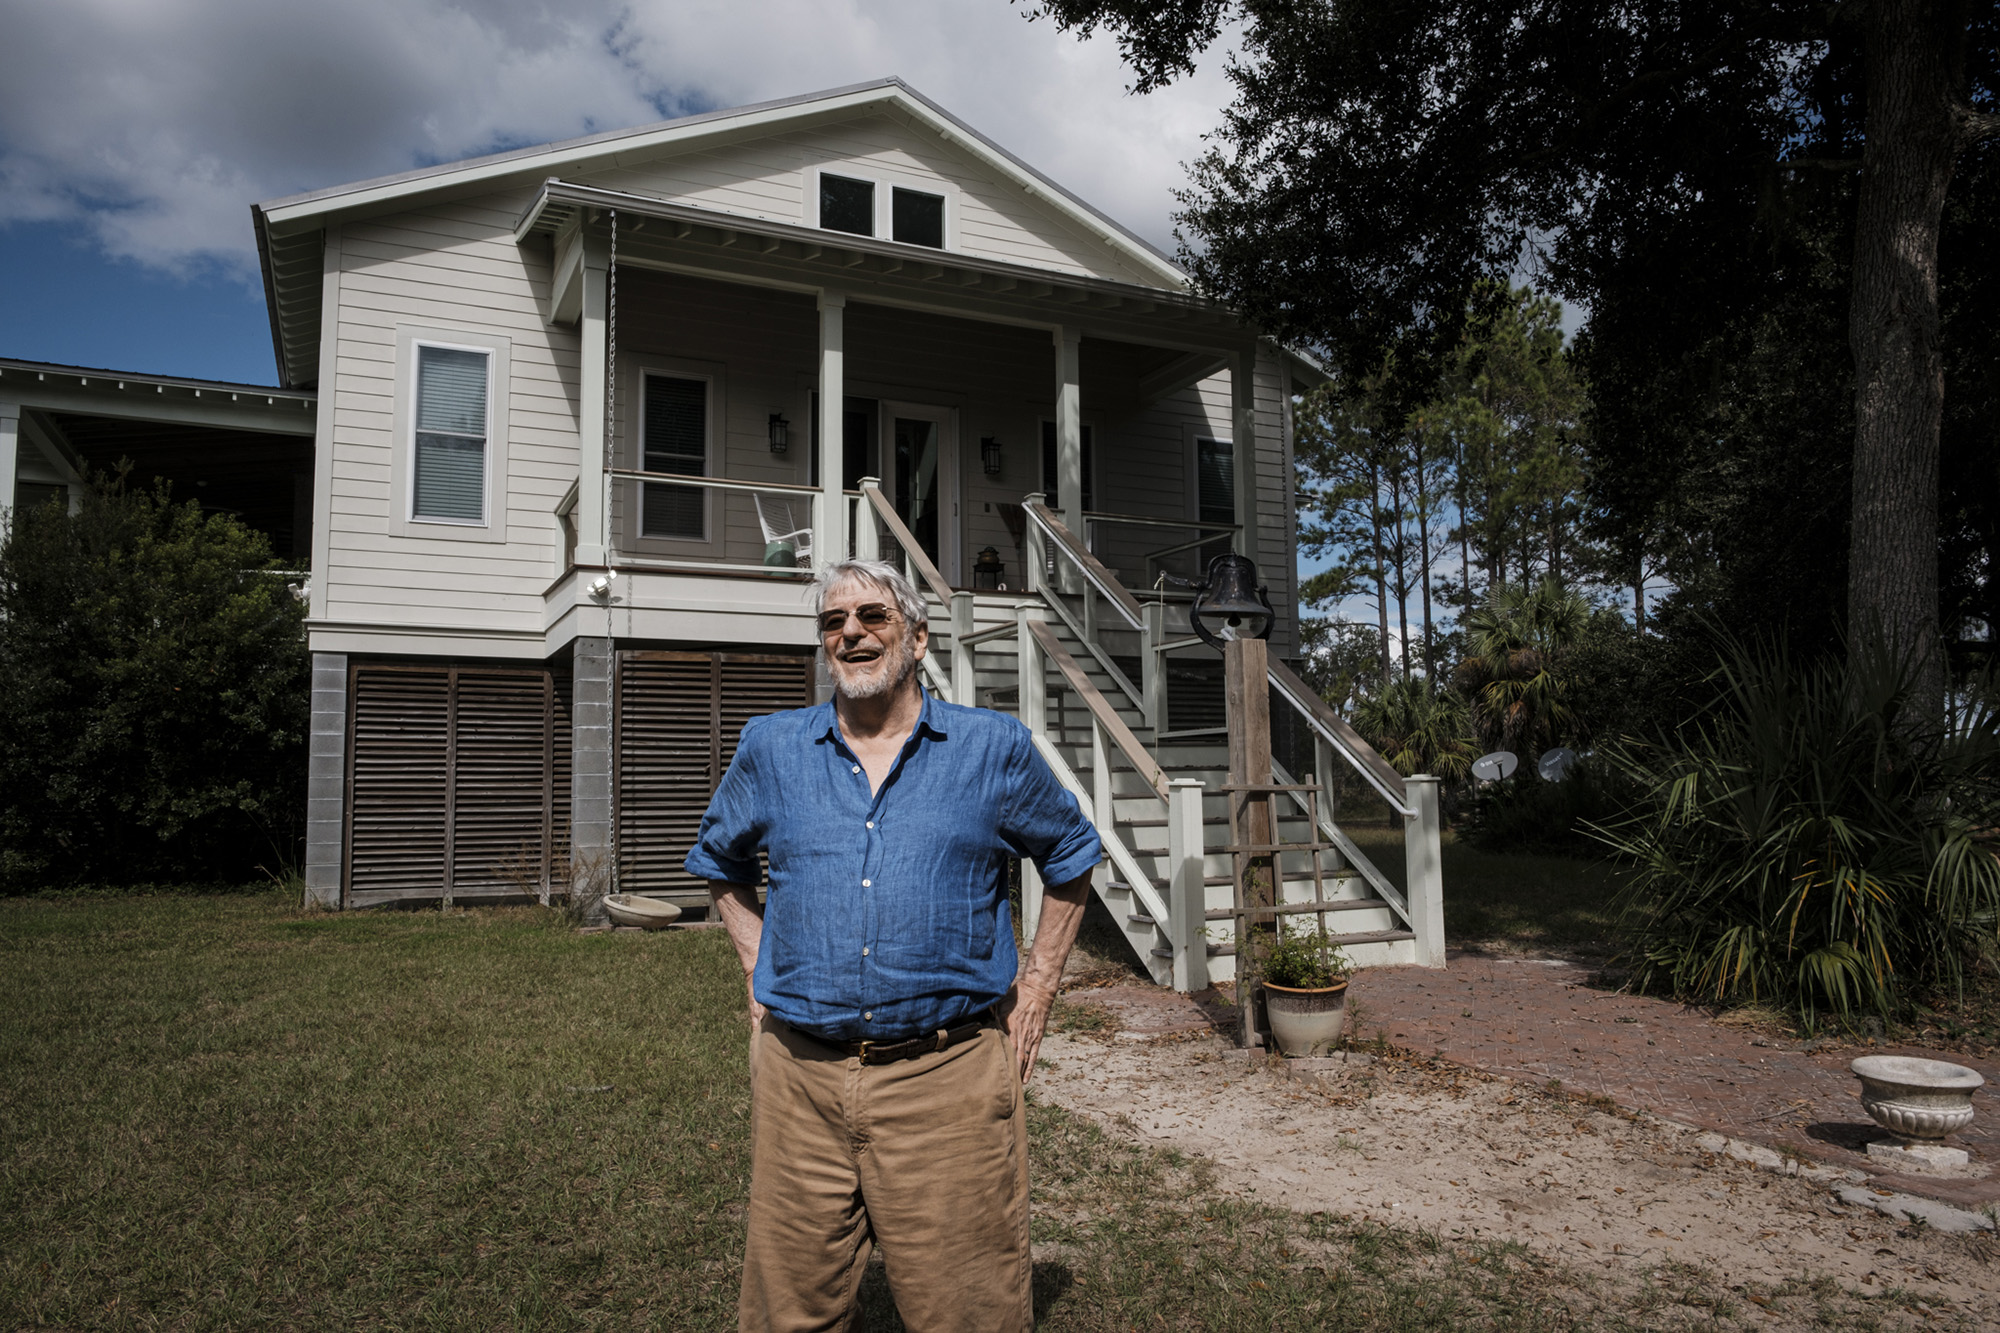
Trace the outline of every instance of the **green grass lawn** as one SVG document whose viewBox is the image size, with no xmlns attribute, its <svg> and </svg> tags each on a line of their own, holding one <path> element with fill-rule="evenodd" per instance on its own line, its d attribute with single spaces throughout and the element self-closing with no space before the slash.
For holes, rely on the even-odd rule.
<svg viewBox="0 0 2000 1333">
<path fill-rule="evenodd" d="M 1614 899 L 1617 887 L 1614 868 L 1606 861 L 1560 856 L 1484 851 L 1465 844 L 1448 830 L 1442 840 L 1446 937 L 1451 947 L 1478 947 L 1486 950 L 1602 957 L 1616 951 Z M 1403 834 L 1371 820 L 1343 826 L 1368 858 L 1399 888 L 1405 884 Z"/>
<path fill-rule="evenodd" d="M 540 909 L 306 914 L 271 896 L 0 901 L 0 961 L 8 1005 L 0 1027 L 0 1322 L 11 1328 L 732 1328 L 748 1162 L 743 993 L 734 958 L 720 932 L 581 935 Z M 1032 1112 L 1038 1300 L 1045 1328 L 1524 1330 L 1621 1327 L 1625 1318 L 1526 1253 L 1255 1206 L 1221 1194 L 1203 1163 L 1119 1144 L 1076 1117 L 1039 1105 Z M 896 1327 L 878 1270 L 867 1284 L 868 1327 Z"/>
</svg>

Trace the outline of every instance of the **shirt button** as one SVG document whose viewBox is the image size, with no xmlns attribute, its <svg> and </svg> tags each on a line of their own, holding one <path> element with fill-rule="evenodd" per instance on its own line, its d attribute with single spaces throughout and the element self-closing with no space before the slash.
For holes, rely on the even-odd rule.
<svg viewBox="0 0 2000 1333">
<path fill-rule="evenodd" d="M 862 882 L 863 887 L 872 887 L 872 880 L 864 878 Z"/>
<path fill-rule="evenodd" d="M 856 765 L 851 768 L 852 772 L 857 774 L 861 772 L 860 766 Z"/>
<path fill-rule="evenodd" d="M 872 1021 L 872 1011 L 864 1012 L 864 1021 Z"/>
<path fill-rule="evenodd" d="M 866 827 L 872 830 L 875 826 L 875 822 L 871 820 L 867 822 Z"/>
<path fill-rule="evenodd" d="M 862 951 L 864 956 L 868 956 L 871 951 L 869 947 L 865 946 Z"/>
</svg>

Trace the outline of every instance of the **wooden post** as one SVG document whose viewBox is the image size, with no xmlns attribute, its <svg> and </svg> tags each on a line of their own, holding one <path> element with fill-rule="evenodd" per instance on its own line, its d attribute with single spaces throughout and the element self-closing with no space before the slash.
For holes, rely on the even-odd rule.
<svg viewBox="0 0 2000 1333">
<path fill-rule="evenodd" d="M 1164 602 L 1156 600 L 1145 603 L 1143 609 L 1144 627 L 1141 666 L 1141 690 L 1145 723 L 1154 730 L 1156 742 L 1159 733 L 1168 729 L 1166 707 L 1166 660 L 1161 648 L 1165 641 L 1166 612 Z"/>
<path fill-rule="evenodd" d="M 1429 775 L 1416 775 L 1405 779 L 1407 799 L 1414 812 L 1405 823 L 1406 885 L 1418 965 L 1441 968 L 1446 964 L 1442 901 L 1441 838 L 1439 796 L 1440 779 Z"/>
<path fill-rule="evenodd" d="M 1047 695 L 1045 669 L 1029 622 L 1044 618 L 1040 608 L 1024 602 L 1016 605 L 1017 629 L 1019 718 L 1035 736 L 1047 736 Z M 1038 871 L 1030 859 L 1021 861 L 1023 900 L 1022 920 L 1024 941 L 1031 945 L 1040 920 L 1043 887 Z"/>
<path fill-rule="evenodd" d="M 952 702 L 965 706 L 973 706 L 976 702 L 976 681 L 973 659 L 973 649 L 965 646 L 965 641 L 975 630 L 975 596 L 970 590 L 955 590 L 952 595 L 950 609 Z"/>
<path fill-rule="evenodd" d="M 573 518 L 576 529 L 575 563 L 584 566 L 603 566 L 613 545 L 608 515 L 610 480 L 606 472 L 609 446 L 605 388 L 608 350 L 607 316 L 608 302 L 608 254 L 592 236 L 586 234 L 580 329 L 580 394 L 578 402 L 579 457 L 578 496 Z"/>
<path fill-rule="evenodd" d="M 1024 587 L 1026 591 L 1037 592 L 1042 590 L 1045 582 L 1047 556 L 1043 534 L 1033 519 L 1029 518 L 1026 523 L 1024 534 Z M 1025 504 L 1029 506 L 1045 504 L 1046 498 L 1041 492 L 1032 492 L 1025 497 Z"/>
<path fill-rule="evenodd" d="M 856 560 L 876 560 L 880 558 L 880 534 L 874 509 L 869 497 L 870 490 L 880 490 L 880 479 L 865 476 L 860 481 L 862 495 L 856 503 L 853 543 Z"/>
<path fill-rule="evenodd" d="M 821 512 L 823 525 L 815 534 L 816 561 L 823 566 L 847 559 L 846 509 L 843 480 L 844 464 L 844 293 L 823 289 L 818 295 L 819 323 L 819 412 L 820 478 L 824 502 Z"/>
<path fill-rule="evenodd" d="M 1169 904 L 1173 917 L 1170 934 L 1174 951 L 1173 984 L 1177 991 L 1194 992 L 1209 987 L 1203 823 L 1203 784 L 1196 779 L 1178 778 L 1169 782 L 1168 818 Z"/>
<path fill-rule="evenodd" d="M 1225 643 L 1225 684 L 1231 784 L 1269 784 L 1272 780 L 1270 739 L 1268 653 L 1262 639 L 1235 639 Z M 1242 906 L 1248 914 L 1246 926 L 1238 943 L 1236 996 L 1243 1018 L 1242 1039 L 1245 1046 L 1255 1042 L 1255 991 L 1252 983 L 1261 932 L 1276 929 L 1275 917 L 1259 915 L 1278 903 L 1277 856 L 1266 852 L 1237 856 L 1242 867 Z M 1261 797 L 1233 791 L 1227 799 L 1240 816 L 1231 822 L 1240 845 L 1269 845 L 1274 841 L 1269 802 Z"/>
</svg>

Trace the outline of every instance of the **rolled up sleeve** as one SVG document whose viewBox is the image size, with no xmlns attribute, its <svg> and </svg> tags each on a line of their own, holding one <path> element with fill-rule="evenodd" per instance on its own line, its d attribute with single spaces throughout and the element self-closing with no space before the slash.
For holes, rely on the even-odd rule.
<svg viewBox="0 0 2000 1333">
<path fill-rule="evenodd" d="M 745 724 L 736 752 L 703 817 L 696 841 L 684 861 L 685 871 L 699 878 L 756 886 L 762 877 L 757 855 L 766 841 L 769 806 L 760 798 L 759 785 L 762 717 Z"/>
<path fill-rule="evenodd" d="M 1046 884 L 1062 885 L 1093 870 L 1104 858 L 1102 839 L 1072 793 L 1065 789 L 1035 746 L 1026 727 L 1020 727 L 1011 764 L 1010 798 L 1000 834 L 1017 855 L 1032 859 Z"/>
</svg>

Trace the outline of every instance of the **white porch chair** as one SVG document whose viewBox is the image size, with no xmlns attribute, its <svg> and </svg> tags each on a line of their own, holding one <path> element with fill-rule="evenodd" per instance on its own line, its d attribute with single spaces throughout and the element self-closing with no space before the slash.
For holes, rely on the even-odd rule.
<svg viewBox="0 0 2000 1333">
<path fill-rule="evenodd" d="M 813 536 L 810 524 L 810 503 L 801 503 L 798 507 L 806 511 L 806 520 L 802 525 L 795 516 L 793 500 L 756 492 L 753 497 L 766 546 L 763 561 L 766 567 L 811 569 Z"/>
</svg>

